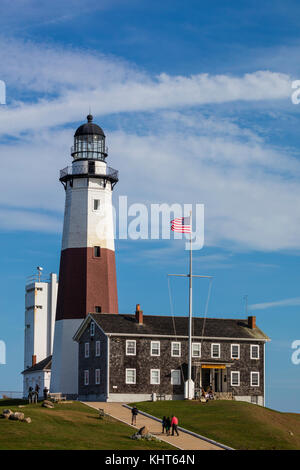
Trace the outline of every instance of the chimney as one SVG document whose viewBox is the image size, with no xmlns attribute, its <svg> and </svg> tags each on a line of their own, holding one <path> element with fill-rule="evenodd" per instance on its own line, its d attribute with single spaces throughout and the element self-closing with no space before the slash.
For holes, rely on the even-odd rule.
<svg viewBox="0 0 300 470">
<path fill-rule="evenodd" d="M 32 366 L 36 365 L 36 355 L 32 355 Z"/>
<path fill-rule="evenodd" d="M 254 316 L 248 316 L 248 327 L 252 329 L 256 328 L 256 317 Z"/>
<path fill-rule="evenodd" d="M 136 307 L 135 315 L 136 319 L 136 322 L 140 325 L 144 324 L 143 323 L 143 312 L 144 311 L 140 310 L 140 304 L 137 304 Z"/>
</svg>

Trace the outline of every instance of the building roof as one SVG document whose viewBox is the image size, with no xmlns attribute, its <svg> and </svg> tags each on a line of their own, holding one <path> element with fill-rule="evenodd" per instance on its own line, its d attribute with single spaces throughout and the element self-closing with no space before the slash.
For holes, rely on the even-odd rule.
<svg viewBox="0 0 300 470">
<path fill-rule="evenodd" d="M 22 374 L 31 372 L 44 371 L 51 370 L 52 362 L 52 355 L 49 356 L 43 360 L 28 368 L 23 371 Z"/>
<path fill-rule="evenodd" d="M 177 337 L 182 336 L 188 336 L 188 317 L 149 315 L 143 315 L 143 324 L 139 325 L 136 319 L 135 315 L 113 314 L 104 314 L 90 314 L 85 321 L 88 323 L 93 319 L 101 328 L 107 334 L 166 336 L 173 336 Z M 193 317 L 193 336 L 217 338 L 232 338 L 250 340 L 262 340 L 267 341 L 270 339 L 257 327 L 251 329 L 248 325 L 248 319 L 201 318 L 199 317 Z M 85 327 L 83 323 L 75 335 L 74 339 L 78 339 Z"/>
<path fill-rule="evenodd" d="M 75 137 L 79 136 L 88 135 L 100 135 L 104 137 L 105 137 L 105 135 L 101 127 L 96 124 L 92 122 L 93 118 L 93 116 L 89 114 L 87 117 L 88 122 L 79 126 L 75 133 Z"/>
</svg>

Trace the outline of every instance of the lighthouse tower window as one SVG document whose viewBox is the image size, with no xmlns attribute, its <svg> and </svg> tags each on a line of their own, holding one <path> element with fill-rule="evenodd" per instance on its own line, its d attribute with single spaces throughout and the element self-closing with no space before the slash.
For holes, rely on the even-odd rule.
<svg viewBox="0 0 300 470">
<path fill-rule="evenodd" d="M 94 199 L 94 211 L 98 211 L 100 208 L 100 200 L 98 199 Z"/>
<path fill-rule="evenodd" d="M 101 255 L 101 251 L 100 246 L 95 246 L 94 249 L 94 257 L 100 257 Z"/>
</svg>

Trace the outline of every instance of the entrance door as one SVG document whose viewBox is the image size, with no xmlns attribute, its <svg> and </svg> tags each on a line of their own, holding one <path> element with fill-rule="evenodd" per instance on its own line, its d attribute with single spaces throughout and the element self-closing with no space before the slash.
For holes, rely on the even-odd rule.
<svg viewBox="0 0 300 470">
<path fill-rule="evenodd" d="M 211 382 L 211 369 L 202 368 L 202 387 L 203 387 L 206 392 L 209 386 L 210 388 Z"/>
<path fill-rule="evenodd" d="M 223 390 L 222 384 L 223 378 L 223 376 L 222 369 L 215 369 L 213 370 L 214 376 L 214 382 L 213 380 L 214 388 L 213 392 L 222 392 Z"/>
</svg>

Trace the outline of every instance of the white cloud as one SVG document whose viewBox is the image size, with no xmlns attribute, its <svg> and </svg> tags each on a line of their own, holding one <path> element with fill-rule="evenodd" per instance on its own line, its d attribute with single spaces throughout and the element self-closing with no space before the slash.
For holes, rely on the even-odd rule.
<svg viewBox="0 0 300 470">
<path fill-rule="evenodd" d="M 13 87 L 37 92 L 34 103 L 14 102 L 13 106 L 1 110 L 0 119 L 0 133 L 14 135 L 18 133 L 35 129 L 67 124 L 78 120 L 78 116 L 91 105 L 93 113 L 100 115 L 128 112 L 141 112 L 184 107 L 193 107 L 201 105 L 226 103 L 237 101 L 281 100 L 289 98 L 291 91 L 291 80 L 288 75 L 269 71 L 259 71 L 241 76 L 197 74 L 189 76 L 173 76 L 163 73 L 155 77 L 139 71 L 133 66 L 114 58 L 86 51 L 56 48 L 3 38 L 0 53 L 0 61 L 2 65 L 1 78 L 7 82 L 8 91 Z"/>
<path fill-rule="evenodd" d="M 250 305 L 249 308 L 252 310 L 261 310 L 278 307 L 291 306 L 296 306 L 300 305 L 300 297 L 295 297 L 297 298 L 292 298 L 276 301 L 260 303 Z"/>
<path fill-rule="evenodd" d="M 290 87 L 288 75 L 265 71 L 245 75 L 241 77 L 198 75 L 187 77 L 172 77 L 165 74 L 153 78 L 118 60 L 79 51 L 51 49 L 42 45 L 38 48 L 30 43 L 12 42 L 9 50 L 4 53 L 4 71 L 15 85 L 17 81 L 28 90 L 33 90 L 41 97 L 36 103 L 21 102 L 0 111 L 0 132 L 19 139 L 4 141 L 0 148 L 2 155 L 1 188 L 0 203 L 7 209 L 36 209 L 62 212 L 64 193 L 58 182 L 58 170 L 71 162 L 69 152 L 74 128 L 60 130 L 57 126 L 77 121 L 91 102 L 93 114 L 101 115 L 118 113 L 116 128 L 106 131 L 110 148 L 108 164 L 120 170 L 120 181 L 115 194 L 127 194 L 132 202 L 205 203 L 205 240 L 208 245 L 223 245 L 243 249 L 276 250 L 299 248 L 300 214 L 300 165 L 298 160 L 282 150 L 271 148 L 256 129 L 242 127 L 236 119 L 218 118 L 210 111 L 205 114 L 196 107 L 208 103 L 222 103 L 234 100 L 276 100 L 289 97 Z M 79 64 L 77 76 L 71 73 L 75 61 Z M 46 90 L 59 93 L 55 98 L 44 94 Z M 22 223 L 14 224 L 8 219 L 14 228 L 22 228 Z M 7 56 L 14 54 L 14 61 L 9 61 Z"/>
<path fill-rule="evenodd" d="M 10 231 L 19 230 L 32 231 L 52 233 L 52 232 L 57 233 L 62 230 L 62 220 L 57 217 L 36 212 L 32 211 L 0 209 L 0 226 L 2 230 L 6 230 Z"/>
</svg>

